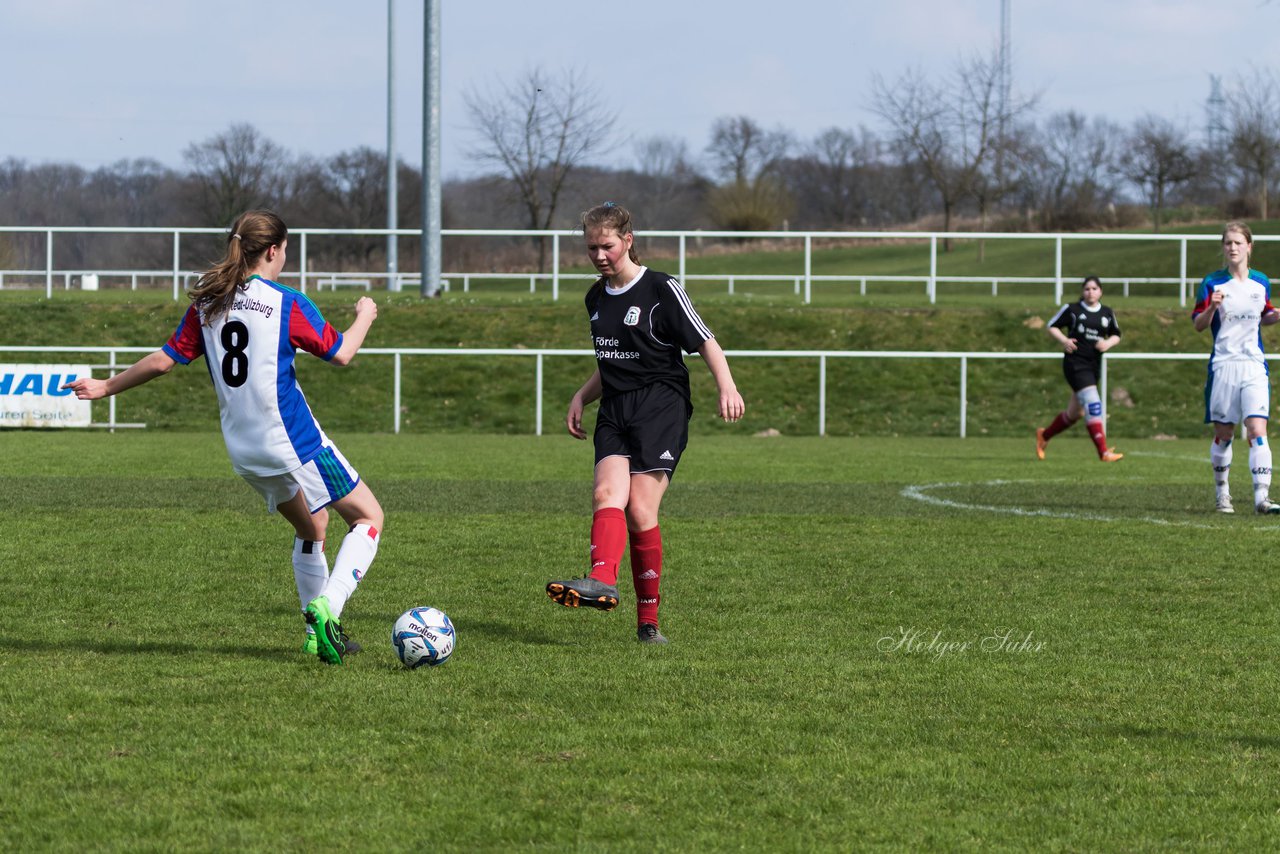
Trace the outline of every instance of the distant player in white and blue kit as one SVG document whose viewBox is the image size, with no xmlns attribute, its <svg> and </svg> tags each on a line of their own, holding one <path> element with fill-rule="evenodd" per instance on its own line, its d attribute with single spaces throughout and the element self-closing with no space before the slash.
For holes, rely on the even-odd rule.
<svg viewBox="0 0 1280 854">
<path fill-rule="evenodd" d="M 299 349 L 337 365 L 347 365 L 359 350 L 377 314 L 376 302 L 364 296 L 355 305 L 355 321 L 340 334 L 304 294 L 276 282 L 286 262 L 287 228 L 276 214 L 257 209 L 241 215 L 232 226 L 225 259 L 201 278 L 190 294 L 191 304 L 166 345 L 108 380 L 82 378 L 66 385 L 81 399 L 95 399 L 117 394 L 169 372 L 174 367 L 204 356 L 218 398 L 223 436 L 234 470 L 264 497 L 269 513 L 277 510 L 296 528 L 292 559 L 296 586 L 308 627 L 304 650 L 333 665 L 360 648 L 341 629 L 340 614 L 376 554 L 385 519 L 378 501 L 315 420 L 295 377 L 294 356 Z M 330 574 L 323 547 L 330 505 L 350 525 Z"/>
<path fill-rule="evenodd" d="M 1249 461 L 1253 482 L 1255 511 L 1260 514 L 1280 514 L 1280 506 L 1268 499 L 1273 457 L 1266 436 L 1269 413 L 1269 379 L 1260 328 L 1280 321 L 1280 315 L 1271 303 L 1269 279 L 1264 273 L 1248 267 L 1253 243 L 1250 228 L 1243 222 L 1229 222 L 1223 229 L 1222 246 L 1226 267 L 1207 275 L 1200 285 L 1192 318 L 1197 332 L 1212 328 L 1213 340 L 1205 389 L 1205 422 L 1213 424 L 1214 438 L 1210 453 L 1216 488 L 1216 509 L 1224 514 L 1234 512 L 1228 485 L 1236 423 L 1244 422 L 1249 446 Z"/>
</svg>

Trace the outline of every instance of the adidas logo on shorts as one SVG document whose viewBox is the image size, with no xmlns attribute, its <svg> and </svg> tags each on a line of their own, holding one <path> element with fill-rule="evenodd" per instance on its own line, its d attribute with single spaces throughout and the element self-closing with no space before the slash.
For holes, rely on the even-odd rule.
<svg viewBox="0 0 1280 854">
<path fill-rule="evenodd" d="M 664 450 L 664 452 L 660 455 L 659 459 L 667 461 L 675 461 L 669 450 Z"/>
</svg>

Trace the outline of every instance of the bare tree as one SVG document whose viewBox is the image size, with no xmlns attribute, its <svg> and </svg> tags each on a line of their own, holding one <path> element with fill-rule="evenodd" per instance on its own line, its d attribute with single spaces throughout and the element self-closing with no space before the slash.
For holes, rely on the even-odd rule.
<svg viewBox="0 0 1280 854">
<path fill-rule="evenodd" d="M 945 231 L 949 231 L 958 206 L 967 196 L 975 199 L 985 220 L 987 206 L 1006 191 L 1001 171 L 995 168 L 1005 142 L 1001 130 L 1011 127 L 1018 115 L 1031 108 L 1032 101 L 1019 99 L 1005 103 L 999 93 L 999 57 L 993 56 L 960 61 L 944 85 L 932 85 L 919 70 L 908 71 L 891 85 L 878 75 L 873 76 L 873 110 L 887 122 L 892 137 L 901 150 L 911 151 L 939 195 L 943 211 Z M 944 245 L 950 251 L 950 239 Z"/>
<path fill-rule="evenodd" d="M 1121 173 L 1143 193 L 1152 212 L 1154 231 L 1159 232 L 1164 208 L 1171 192 L 1197 175 L 1198 165 L 1187 132 L 1168 120 L 1149 114 L 1136 121 L 1118 161 Z"/>
<path fill-rule="evenodd" d="M 235 216 L 247 209 L 264 206 L 280 207 L 287 182 L 287 152 L 251 126 L 241 122 L 205 141 L 188 146 L 183 153 L 200 193 L 200 208 L 205 221 L 222 225 L 231 223 Z"/>
<path fill-rule="evenodd" d="M 1280 165 L 1280 97 L 1275 89 L 1280 82 L 1272 70 L 1255 69 L 1249 79 L 1241 78 L 1236 89 L 1227 95 L 1229 123 L 1229 149 L 1234 162 L 1254 188 L 1257 195 L 1260 217 L 1268 219 L 1270 186 Z"/>
<path fill-rule="evenodd" d="M 676 223 L 689 224 L 701 206 L 707 183 L 694 167 L 685 140 L 663 136 L 654 136 L 635 142 L 634 149 L 641 179 L 639 190 L 644 201 L 644 220 L 657 228 L 674 228 Z"/>
<path fill-rule="evenodd" d="M 476 161 L 499 168 L 511 179 L 515 195 L 526 212 L 529 229 L 553 228 L 555 214 L 570 174 L 596 152 L 609 145 L 616 116 L 578 73 L 570 69 L 555 77 L 536 67 L 519 80 L 496 91 L 471 89 L 463 95 L 478 143 L 470 154 Z M 545 244 L 539 240 L 539 269 L 545 267 Z"/>
<path fill-rule="evenodd" d="M 1087 227 L 1096 223 L 1104 210 L 1114 202 L 1116 189 L 1114 178 L 1117 157 L 1124 138 L 1123 131 L 1113 123 L 1101 118 L 1089 119 L 1074 110 L 1051 115 L 1042 126 L 1035 129 L 1028 166 L 1026 188 L 1029 202 L 1036 211 L 1040 227 L 1051 230 Z"/>
<path fill-rule="evenodd" d="M 780 179 L 779 168 L 792 144 L 790 136 L 783 130 L 768 131 L 746 116 L 718 118 L 713 125 L 711 139 L 706 150 L 712 162 L 713 171 L 724 181 L 710 192 L 708 202 L 713 218 L 724 227 L 734 230 L 765 230 L 779 224 L 787 215 L 792 203 L 786 188 Z"/>
<path fill-rule="evenodd" d="M 789 172 L 797 200 L 805 203 L 823 225 L 847 226 L 865 219 L 867 196 L 864 186 L 869 168 L 878 162 L 880 145 L 874 134 L 862 127 L 859 132 L 833 127 L 820 132 L 805 148 L 804 152 L 791 165 Z"/>
</svg>

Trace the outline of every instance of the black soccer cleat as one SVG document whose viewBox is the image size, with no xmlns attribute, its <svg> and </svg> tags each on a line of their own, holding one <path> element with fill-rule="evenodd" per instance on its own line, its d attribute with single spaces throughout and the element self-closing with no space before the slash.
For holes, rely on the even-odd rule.
<svg viewBox="0 0 1280 854">
<path fill-rule="evenodd" d="M 549 597 L 560 604 L 569 607 L 590 607 L 609 612 L 618 606 L 619 600 L 616 585 L 609 585 L 588 576 L 568 580 L 547 582 L 546 590 Z"/>
<path fill-rule="evenodd" d="M 637 639 L 639 643 L 648 644 L 665 644 L 669 643 L 668 639 L 660 633 L 656 625 L 649 623 L 644 623 L 639 626 L 637 632 Z"/>
</svg>

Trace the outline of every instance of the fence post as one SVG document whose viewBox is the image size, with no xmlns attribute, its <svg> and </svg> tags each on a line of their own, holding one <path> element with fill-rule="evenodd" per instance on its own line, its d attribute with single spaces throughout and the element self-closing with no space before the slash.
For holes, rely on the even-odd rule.
<svg viewBox="0 0 1280 854">
<path fill-rule="evenodd" d="M 302 231 L 300 237 L 300 285 L 299 289 L 302 293 L 306 293 L 308 259 L 307 241 L 308 232 Z"/>
<path fill-rule="evenodd" d="M 543 435 L 543 395 L 544 373 L 544 353 L 538 352 L 536 356 L 536 371 L 535 392 L 536 396 L 535 415 L 535 435 L 539 436 Z"/>
<path fill-rule="evenodd" d="M 46 299 L 52 299 L 53 257 L 53 231 L 49 229 L 46 233 Z"/>
<path fill-rule="evenodd" d="M 806 234 L 804 240 L 805 245 L 804 266 L 804 304 L 811 304 L 812 248 L 812 239 L 810 234 Z"/>
<path fill-rule="evenodd" d="M 682 233 L 679 237 L 679 266 L 678 279 L 682 284 L 686 284 L 686 235 Z"/>
<path fill-rule="evenodd" d="M 967 356 L 960 356 L 960 410 L 959 419 L 960 427 L 959 434 L 960 438 L 967 438 Z"/>
<path fill-rule="evenodd" d="M 1179 291 L 1180 306 L 1185 307 L 1186 303 L 1187 263 L 1187 241 L 1184 236 L 1180 241 L 1180 268 Z"/>
<path fill-rule="evenodd" d="M 176 229 L 173 233 L 173 301 L 178 301 L 180 297 L 180 240 L 181 232 Z"/>
<path fill-rule="evenodd" d="M 826 416 L 826 371 L 827 359 L 826 355 L 819 355 L 819 367 L 820 371 L 819 382 L 819 427 L 818 432 L 820 436 L 826 436 L 826 430 L 825 426 Z"/>
<path fill-rule="evenodd" d="M 559 233 L 553 234 L 552 256 L 552 297 L 553 301 L 558 301 L 559 278 L 560 266 L 560 237 Z"/>
<path fill-rule="evenodd" d="M 932 304 L 936 302 L 937 255 L 937 235 L 931 235 L 930 242 L 930 274 L 927 286 L 929 301 Z"/>
<path fill-rule="evenodd" d="M 108 426 L 109 432 L 115 433 L 116 413 L 116 395 L 109 396 L 109 407 Z M 116 375 L 115 367 L 117 358 L 115 350 L 110 350 L 108 354 L 109 370 L 109 377 Z"/>
<path fill-rule="evenodd" d="M 1063 300 L 1062 246 L 1062 238 L 1059 234 L 1055 239 L 1055 305 L 1061 305 Z"/>
<path fill-rule="evenodd" d="M 402 368 L 402 354 L 397 352 L 394 357 L 394 377 L 393 396 L 394 416 L 393 421 L 395 434 L 399 434 L 401 427 L 401 402 Z"/>
</svg>

